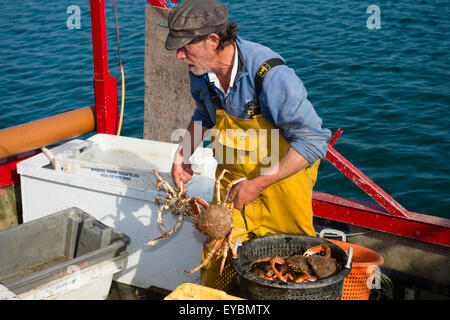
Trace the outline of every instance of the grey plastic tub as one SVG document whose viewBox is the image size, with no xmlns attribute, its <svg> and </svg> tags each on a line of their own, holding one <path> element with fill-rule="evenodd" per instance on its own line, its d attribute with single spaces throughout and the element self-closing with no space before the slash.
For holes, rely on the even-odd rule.
<svg viewBox="0 0 450 320">
<path fill-rule="evenodd" d="M 111 259 L 125 261 L 128 254 L 126 248 L 130 241 L 129 237 L 115 229 L 105 225 L 87 213 L 77 208 L 70 208 L 21 225 L 0 231 L 0 283 L 16 294 L 20 294 L 65 276 L 70 268 L 74 266 L 81 270 L 85 269 L 91 266 Z M 117 259 L 120 255 L 123 259 Z"/>
</svg>

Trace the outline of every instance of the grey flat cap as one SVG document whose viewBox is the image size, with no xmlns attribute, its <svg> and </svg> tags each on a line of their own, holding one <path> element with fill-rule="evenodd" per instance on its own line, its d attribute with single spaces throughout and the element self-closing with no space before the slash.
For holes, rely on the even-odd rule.
<svg viewBox="0 0 450 320">
<path fill-rule="evenodd" d="M 223 29 L 228 24 L 228 11 L 226 6 L 217 0 L 184 0 L 174 8 L 169 14 L 168 20 L 169 32 L 165 45 L 166 50 L 176 50 L 186 45 L 198 36 L 201 36 L 216 32 Z"/>
</svg>

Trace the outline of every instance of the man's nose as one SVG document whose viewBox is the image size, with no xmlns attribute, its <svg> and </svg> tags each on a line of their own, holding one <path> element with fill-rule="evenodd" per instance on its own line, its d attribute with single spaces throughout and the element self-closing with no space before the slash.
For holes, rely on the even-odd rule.
<svg viewBox="0 0 450 320">
<path fill-rule="evenodd" d="M 177 49 L 176 56 L 177 59 L 185 59 L 186 57 L 184 49 L 184 46 L 183 48 Z"/>
</svg>

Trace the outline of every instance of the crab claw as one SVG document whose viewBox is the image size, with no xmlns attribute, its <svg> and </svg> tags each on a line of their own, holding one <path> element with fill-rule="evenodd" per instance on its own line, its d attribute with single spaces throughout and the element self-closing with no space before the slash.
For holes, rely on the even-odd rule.
<svg viewBox="0 0 450 320">
<path fill-rule="evenodd" d="M 303 253 L 303 256 L 308 256 L 319 253 L 322 251 L 325 251 L 325 257 L 330 257 L 331 255 L 331 249 L 325 244 L 322 244 L 315 246 L 308 249 Z"/>
<path fill-rule="evenodd" d="M 306 282 L 310 282 L 318 280 L 317 279 L 317 278 L 313 276 L 305 274 L 300 276 L 294 280 L 297 283 Z"/>
<path fill-rule="evenodd" d="M 272 257 L 271 264 L 272 270 L 279 279 L 280 280 L 284 282 L 287 282 L 287 277 L 284 277 L 281 273 L 276 267 L 275 265 L 278 264 L 284 264 L 285 262 L 285 260 L 283 258 L 279 257 L 274 257 L 273 259 Z"/>
<path fill-rule="evenodd" d="M 189 200 L 189 204 L 195 216 L 198 216 L 201 210 L 199 206 L 200 203 L 204 208 L 207 208 L 209 205 L 206 201 L 201 198 L 197 197 L 193 197 Z"/>
</svg>

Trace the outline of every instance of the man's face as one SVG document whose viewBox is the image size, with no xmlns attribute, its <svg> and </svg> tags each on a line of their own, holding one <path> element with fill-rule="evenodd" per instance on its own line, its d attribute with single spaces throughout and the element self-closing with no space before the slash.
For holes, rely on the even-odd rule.
<svg viewBox="0 0 450 320">
<path fill-rule="evenodd" d="M 178 50 L 176 55 L 177 59 L 182 60 L 188 65 L 189 71 L 198 76 L 202 75 L 212 70 L 212 58 L 211 53 L 207 45 L 207 40 L 203 40 L 195 43 L 191 43 L 186 45 Z"/>
</svg>

